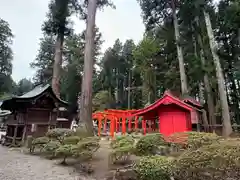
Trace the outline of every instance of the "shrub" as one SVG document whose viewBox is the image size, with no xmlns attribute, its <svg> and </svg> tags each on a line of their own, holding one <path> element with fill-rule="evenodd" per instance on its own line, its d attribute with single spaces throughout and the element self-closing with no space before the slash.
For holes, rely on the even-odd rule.
<svg viewBox="0 0 240 180">
<path fill-rule="evenodd" d="M 91 137 L 92 135 L 91 133 L 90 135 L 85 126 L 79 126 L 76 130 L 75 134 L 74 132 L 75 136 L 79 136 L 81 138 Z"/>
<path fill-rule="evenodd" d="M 109 155 L 109 164 L 125 164 L 130 161 L 130 156 L 134 151 L 134 146 L 129 144 L 124 146 L 123 146 L 113 149 L 113 150 Z"/>
<path fill-rule="evenodd" d="M 99 139 L 100 138 L 92 137 L 88 137 L 90 138 L 85 138 L 81 139 L 77 144 L 76 141 L 69 141 L 67 142 L 72 142 L 75 144 L 62 144 L 55 150 L 56 154 L 55 152 L 57 158 L 63 158 L 62 164 L 66 164 L 66 159 L 70 157 L 80 158 L 83 160 L 84 158 L 84 160 L 92 158 L 93 153 L 97 151 L 100 146 L 98 141 Z M 76 137 L 72 136 L 75 137 L 72 139 L 76 140 Z"/>
<path fill-rule="evenodd" d="M 55 157 L 55 153 L 56 149 L 60 147 L 61 143 L 60 145 L 60 142 L 56 141 L 50 141 L 46 144 L 45 144 L 42 150 L 43 155 L 44 155 L 49 158 L 51 159 Z"/>
<path fill-rule="evenodd" d="M 111 142 L 110 146 L 114 149 L 125 146 L 132 145 L 133 145 L 135 141 L 134 140 L 132 136 L 127 135 L 125 136 L 120 136 L 116 137 L 116 139 L 111 141 Z"/>
<path fill-rule="evenodd" d="M 138 155 L 152 155 L 156 154 L 159 149 L 160 146 L 166 145 L 166 143 L 162 135 L 158 133 L 154 134 L 149 134 L 145 136 L 142 136 L 136 144 L 135 154 L 136 153 Z"/>
<path fill-rule="evenodd" d="M 216 134 L 212 133 L 195 132 L 189 132 L 188 135 L 187 147 L 191 149 L 197 149 L 203 146 L 213 144 L 211 143 L 220 142 L 218 141 L 222 139 L 222 138 Z"/>
<path fill-rule="evenodd" d="M 210 145 L 206 145 L 196 150 L 190 149 L 184 153 L 175 161 L 174 174 L 176 179 L 193 180 L 203 180 L 207 179 L 212 180 L 237 179 L 240 177 L 240 142 L 237 140 L 227 140 L 215 143 Z"/>
<path fill-rule="evenodd" d="M 33 145 L 29 148 L 31 149 L 30 152 L 34 152 L 34 151 L 36 147 L 40 148 L 40 150 L 41 152 L 43 148 L 45 144 L 46 144 L 50 141 L 49 138 L 44 136 L 45 137 L 39 137 L 35 139 L 33 139 L 32 144 Z"/>
<path fill-rule="evenodd" d="M 63 140 L 63 144 L 72 144 L 73 145 L 78 143 L 81 139 L 80 137 L 76 136 L 68 136 L 70 137 L 65 137 Z"/>
<path fill-rule="evenodd" d="M 99 142 L 100 139 L 97 137 L 87 137 L 89 138 L 84 138 L 80 141 L 77 143 L 79 144 L 77 144 L 80 151 L 89 151 L 93 153 L 97 151 L 100 147 Z"/>
<path fill-rule="evenodd" d="M 74 131 L 70 129 L 60 128 L 54 128 L 56 129 L 52 129 L 47 132 L 46 135 L 48 138 L 58 140 L 61 144 L 64 138 L 65 137 L 66 137 L 70 136 L 74 134 Z"/>
<path fill-rule="evenodd" d="M 164 156 L 153 156 L 149 157 L 142 157 L 138 163 L 136 163 L 135 168 L 134 168 L 138 175 L 138 179 L 141 180 L 170 180 L 171 174 L 172 164 L 173 160 Z"/>
<path fill-rule="evenodd" d="M 221 140 L 221 137 L 213 133 L 195 132 L 186 132 L 182 133 L 176 133 L 170 136 L 168 139 L 169 140 L 171 145 L 174 147 L 181 149 L 197 149 L 205 145 L 209 145 L 218 141 Z"/>
<path fill-rule="evenodd" d="M 39 137 L 33 140 L 32 144 L 36 145 L 41 144 L 45 144 L 49 142 L 50 141 L 48 137 L 42 136 L 44 137 Z"/>
<path fill-rule="evenodd" d="M 130 156 L 133 152 L 134 151 L 134 147 L 135 141 L 133 137 L 129 135 L 125 135 L 127 136 L 120 136 L 116 137 L 116 139 L 111 141 L 110 147 L 111 146 L 113 150 L 112 151 L 109 155 L 109 164 L 124 164 L 128 162 L 130 158 Z"/>
<path fill-rule="evenodd" d="M 56 157 L 61 158 L 63 158 L 63 162 L 62 160 L 61 164 L 66 164 L 66 160 L 69 156 L 70 157 L 78 156 L 77 152 L 76 154 L 77 150 L 76 152 L 77 147 L 76 145 L 66 144 L 65 145 L 61 145 L 56 149 L 55 153 Z"/>
</svg>

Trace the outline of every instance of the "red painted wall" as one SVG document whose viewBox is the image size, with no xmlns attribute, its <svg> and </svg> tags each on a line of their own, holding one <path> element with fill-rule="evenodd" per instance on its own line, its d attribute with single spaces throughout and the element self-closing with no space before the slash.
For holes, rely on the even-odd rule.
<svg viewBox="0 0 240 180">
<path fill-rule="evenodd" d="M 168 136 L 174 133 L 180 132 L 191 131 L 189 115 L 190 115 L 190 111 L 187 111 L 182 108 L 172 104 L 170 105 L 165 105 L 167 106 L 162 105 L 158 112 L 159 114 L 160 129 L 159 127 L 160 133 L 161 133 Z"/>
</svg>

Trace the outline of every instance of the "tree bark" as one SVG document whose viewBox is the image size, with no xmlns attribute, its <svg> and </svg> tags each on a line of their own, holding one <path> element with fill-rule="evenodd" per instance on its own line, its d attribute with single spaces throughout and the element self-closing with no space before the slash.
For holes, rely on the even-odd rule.
<svg viewBox="0 0 240 180">
<path fill-rule="evenodd" d="M 229 136 L 232 132 L 231 119 L 230 120 L 229 108 L 228 104 L 227 97 L 226 89 L 224 83 L 224 78 L 221 66 L 219 57 L 216 51 L 217 51 L 217 45 L 214 38 L 212 27 L 209 14 L 205 11 L 204 10 L 204 15 L 209 42 L 210 48 L 212 53 L 213 59 L 215 65 L 216 71 L 216 75 L 218 83 L 218 89 L 220 98 L 222 114 L 223 122 L 223 128 L 222 132 L 225 137 Z"/>
<path fill-rule="evenodd" d="M 207 95 L 208 115 L 209 113 L 209 122 L 211 126 L 211 130 L 212 129 L 214 133 L 215 131 L 216 120 L 215 113 L 215 109 L 213 97 L 212 95 L 210 81 L 207 73 L 205 71 L 204 74 L 203 80 L 204 84 L 204 88 Z M 205 57 L 204 54 L 204 50 L 202 38 L 200 34 L 198 32 L 197 37 L 197 41 L 199 45 L 200 52 L 199 53 L 202 66 L 205 67 L 206 63 Z M 196 17 L 197 27 L 199 27 L 200 26 L 198 17 L 197 19 Z"/>
<path fill-rule="evenodd" d="M 185 71 L 184 63 L 183 54 L 182 48 L 180 44 L 180 37 L 178 21 L 176 13 L 176 10 L 174 0 L 171 0 L 172 11 L 173 15 L 173 21 L 175 33 L 175 37 L 176 41 L 177 50 L 179 65 L 180 72 L 181 86 L 182 94 L 184 95 L 188 94 L 187 79 Z"/>
<path fill-rule="evenodd" d="M 61 74 L 60 76 L 62 64 L 63 42 L 64 40 L 64 35 L 62 34 L 58 34 L 55 46 L 55 51 L 54 62 L 53 69 L 52 86 L 53 90 L 57 97 L 60 97 L 60 80 Z"/>
<path fill-rule="evenodd" d="M 94 57 L 94 51 L 93 53 L 94 48 L 94 44 L 95 30 L 94 32 L 96 14 L 97 4 L 97 0 L 89 0 L 88 2 L 87 13 L 87 17 L 86 34 L 85 38 L 86 44 L 85 43 L 84 62 L 84 69 L 82 83 L 81 95 L 80 108 L 79 117 L 80 121 L 84 122 L 86 127 L 86 129 L 89 134 L 90 135 L 94 135 L 93 123 L 92 118 L 92 79 L 93 75 Z"/>
<path fill-rule="evenodd" d="M 128 101 L 128 109 L 131 109 L 131 71 L 129 68 L 128 79 L 128 88 L 129 88 L 127 93 L 128 95 L 128 99 L 127 97 Z"/>
</svg>

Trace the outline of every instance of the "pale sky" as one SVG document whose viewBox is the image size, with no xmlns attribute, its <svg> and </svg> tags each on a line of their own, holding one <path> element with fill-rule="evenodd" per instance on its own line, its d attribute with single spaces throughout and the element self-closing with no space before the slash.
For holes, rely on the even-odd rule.
<svg viewBox="0 0 240 180">
<path fill-rule="evenodd" d="M 33 78 L 35 71 L 28 65 L 35 59 L 39 46 L 39 39 L 42 37 L 41 26 L 45 18 L 45 16 L 48 10 L 48 4 L 49 0 L 2 0 L 0 8 L 0 17 L 9 23 L 15 37 L 14 38 L 13 46 L 12 46 L 14 54 L 13 67 L 13 72 L 12 76 L 15 81 L 18 81 L 23 78 Z M 114 0 L 115 6 L 116 4 L 116 9 L 107 8 L 102 11 L 97 11 L 97 16 L 96 23 L 100 30 L 103 36 L 104 43 L 102 47 L 102 51 L 109 47 L 113 45 L 114 41 L 118 38 L 123 42 L 128 39 L 133 39 L 136 43 L 141 40 L 144 31 L 144 27 L 141 16 L 140 17 L 141 12 L 140 8 L 136 0 Z M 85 29 L 85 24 L 80 22 L 74 17 L 75 27 L 75 31 L 80 32 Z"/>
</svg>

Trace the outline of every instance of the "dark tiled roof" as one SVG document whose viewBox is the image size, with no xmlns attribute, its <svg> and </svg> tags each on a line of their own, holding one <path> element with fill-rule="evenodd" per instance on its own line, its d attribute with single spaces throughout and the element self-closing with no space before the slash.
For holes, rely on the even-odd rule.
<svg viewBox="0 0 240 180">
<path fill-rule="evenodd" d="M 0 102 L 0 107 L 4 106 L 5 102 L 8 102 L 14 100 L 24 100 L 22 99 L 29 100 L 35 98 L 47 91 L 51 91 L 50 92 L 54 97 L 55 98 L 60 102 L 66 105 L 68 105 L 68 103 L 67 102 L 62 100 L 56 96 L 51 87 L 48 83 L 47 85 L 39 85 L 35 87 L 35 88 L 30 91 L 26 93 L 21 96 L 13 96 Z"/>
</svg>

